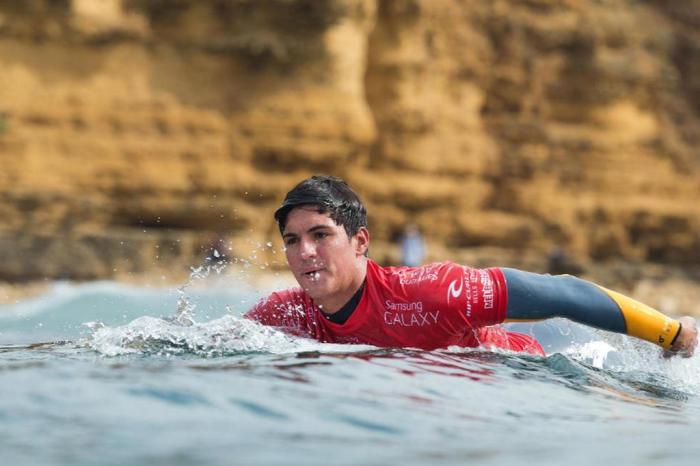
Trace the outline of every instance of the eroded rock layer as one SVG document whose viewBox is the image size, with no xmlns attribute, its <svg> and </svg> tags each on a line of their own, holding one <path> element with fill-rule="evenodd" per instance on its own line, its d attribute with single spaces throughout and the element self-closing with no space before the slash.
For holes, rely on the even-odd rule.
<svg viewBox="0 0 700 466">
<path fill-rule="evenodd" d="M 328 173 L 344 177 L 359 190 L 369 205 L 374 257 L 385 262 L 397 258 L 391 244 L 407 223 L 419 224 L 431 244 L 433 257 L 512 264 L 542 265 L 548 252 L 559 246 L 578 261 L 624 260 L 691 265 L 700 262 L 700 35 L 700 1 L 654 2 L 558 0 L 499 1 L 417 0 L 176 0 L 16 0 L 0 4 L 0 279 L 94 278 L 195 264 L 217 237 L 232 245 L 229 254 L 245 256 L 254 245 L 280 244 L 270 215 L 286 191 L 307 174 Z M 263 247 L 273 266 L 281 259 Z"/>
</svg>

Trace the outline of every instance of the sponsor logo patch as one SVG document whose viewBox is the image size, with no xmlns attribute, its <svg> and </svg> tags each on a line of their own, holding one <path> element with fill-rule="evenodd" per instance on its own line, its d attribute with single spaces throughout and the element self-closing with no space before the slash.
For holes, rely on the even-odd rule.
<svg viewBox="0 0 700 466">
<path fill-rule="evenodd" d="M 461 296 L 463 289 L 463 283 L 461 279 L 454 279 L 450 284 L 448 288 L 447 299 L 448 303 L 450 302 L 450 298 L 458 298 Z"/>
</svg>

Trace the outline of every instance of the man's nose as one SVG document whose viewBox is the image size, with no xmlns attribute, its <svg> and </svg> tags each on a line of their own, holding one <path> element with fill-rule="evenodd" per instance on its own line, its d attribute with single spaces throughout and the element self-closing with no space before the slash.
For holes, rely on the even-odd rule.
<svg viewBox="0 0 700 466">
<path fill-rule="evenodd" d="M 312 258 L 316 256 L 316 246 L 314 241 L 302 239 L 300 242 L 300 255 L 302 259 L 306 260 Z"/>
</svg>

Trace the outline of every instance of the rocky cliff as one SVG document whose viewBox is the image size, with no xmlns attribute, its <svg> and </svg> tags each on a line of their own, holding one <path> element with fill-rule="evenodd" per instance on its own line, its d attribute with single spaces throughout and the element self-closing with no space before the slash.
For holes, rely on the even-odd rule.
<svg viewBox="0 0 700 466">
<path fill-rule="evenodd" d="M 391 244 L 407 222 L 418 223 L 429 240 L 433 258 L 544 268 L 547 253 L 558 246 L 579 262 L 621 260 L 689 267 L 700 262 L 700 1 L 550 0 L 505 1 L 411 0 L 3 0 L 0 9 L 0 279 L 16 281 L 44 278 L 91 279 L 159 269 L 173 271 L 198 262 L 216 237 L 231 245 L 230 254 L 246 257 L 256 249 L 271 266 L 281 266 L 278 235 L 270 215 L 286 191 L 304 176 L 321 172 L 343 176 L 358 189 L 369 205 L 374 257 L 386 262 L 396 258 Z"/>
</svg>

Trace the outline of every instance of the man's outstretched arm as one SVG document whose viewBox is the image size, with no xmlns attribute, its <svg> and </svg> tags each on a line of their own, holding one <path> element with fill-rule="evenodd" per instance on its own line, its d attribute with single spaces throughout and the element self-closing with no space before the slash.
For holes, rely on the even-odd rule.
<svg viewBox="0 0 700 466">
<path fill-rule="evenodd" d="M 602 329 L 630 335 L 656 344 L 669 351 L 690 356 L 693 352 L 697 343 L 697 330 L 695 320 L 691 317 L 684 317 L 678 320 L 673 319 L 650 307 L 621 294 L 598 286 L 592 283 L 567 275 L 556 276 L 536 274 L 513 269 L 503 268 L 508 290 L 507 320 L 537 320 L 555 317 L 564 317 L 577 322 Z"/>
</svg>

